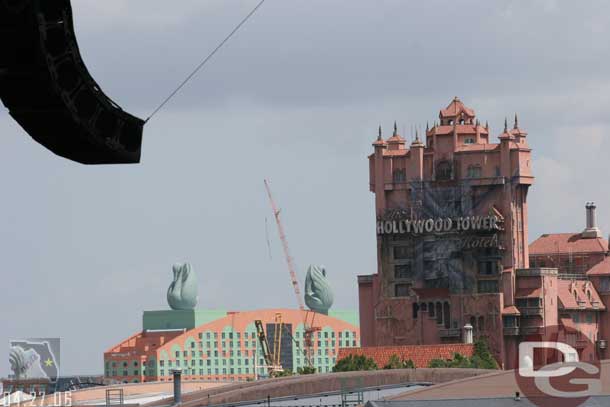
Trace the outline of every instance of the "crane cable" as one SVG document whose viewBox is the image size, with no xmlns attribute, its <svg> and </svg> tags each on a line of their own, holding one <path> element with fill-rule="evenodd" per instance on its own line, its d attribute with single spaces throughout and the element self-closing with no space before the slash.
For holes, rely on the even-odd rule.
<svg viewBox="0 0 610 407">
<path fill-rule="evenodd" d="M 146 123 L 160 110 L 189 82 L 195 75 L 231 38 L 256 12 L 263 4 L 267 0 L 261 0 L 240 22 L 219 44 L 211 53 L 207 55 L 193 71 L 179 84 L 147 118 L 144 123 Z"/>
</svg>

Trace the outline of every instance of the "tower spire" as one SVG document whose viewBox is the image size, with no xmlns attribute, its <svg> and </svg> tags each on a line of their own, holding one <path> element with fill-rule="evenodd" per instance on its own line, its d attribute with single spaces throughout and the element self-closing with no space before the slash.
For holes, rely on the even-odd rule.
<svg viewBox="0 0 610 407">
<path fill-rule="evenodd" d="M 504 132 L 507 132 L 508 130 L 507 119 L 505 116 L 504 127 Z"/>
<path fill-rule="evenodd" d="M 394 127 L 393 136 L 397 136 L 398 132 L 397 134 L 397 123 L 398 122 L 394 121 Z"/>
<path fill-rule="evenodd" d="M 515 113 L 514 120 L 514 129 L 518 129 L 518 120 L 517 113 Z"/>
<path fill-rule="evenodd" d="M 382 141 L 382 129 L 381 125 L 379 125 L 378 132 L 378 137 L 377 139 L 378 141 Z"/>
</svg>

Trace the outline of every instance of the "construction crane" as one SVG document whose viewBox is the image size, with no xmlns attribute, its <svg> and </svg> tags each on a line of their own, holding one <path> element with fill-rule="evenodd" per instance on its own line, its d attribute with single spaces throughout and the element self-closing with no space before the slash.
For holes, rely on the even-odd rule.
<svg viewBox="0 0 610 407">
<path fill-rule="evenodd" d="M 314 327 L 315 312 L 305 309 L 304 303 L 295 269 L 293 260 L 289 250 L 288 243 L 280 217 L 280 212 L 274 200 L 267 180 L 265 178 L 264 182 L 278 230 L 279 236 L 282 243 L 285 258 L 289 271 L 291 281 L 297 300 L 300 310 L 304 312 L 304 318 L 303 322 L 304 330 L 304 349 L 303 353 L 308 366 L 312 367 L 312 360 L 311 360 L 313 345 L 312 337 L 314 332 L 319 331 L 320 327 Z"/>
<path fill-rule="evenodd" d="M 278 209 L 272 196 L 268 182 L 265 178 L 264 182 L 265 186 L 276 222 L 285 257 L 289 271 L 292 285 L 297 299 L 300 310 L 305 310 L 305 306 L 301 294 L 293 260 L 290 254 L 288 244 L 280 218 L 280 210 Z"/>
<path fill-rule="evenodd" d="M 281 344 L 282 332 L 284 328 L 282 321 L 282 317 L 281 313 L 276 313 L 275 318 L 273 352 L 271 352 L 265 331 L 261 320 L 255 320 L 255 325 L 257 333 L 257 337 L 259 342 L 265 363 L 265 367 L 267 368 L 270 377 L 283 370 L 281 363 Z"/>
</svg>

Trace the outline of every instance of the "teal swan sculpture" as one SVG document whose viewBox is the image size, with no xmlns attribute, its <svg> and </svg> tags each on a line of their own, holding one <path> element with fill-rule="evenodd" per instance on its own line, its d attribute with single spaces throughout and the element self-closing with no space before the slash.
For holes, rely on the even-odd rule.
<svg viewBox="0 0 610 407">
<path fill-rule="evenodd" d="M 190 310 L 194 309 L 198 301 L 197 290 L 197 279 L 192 267 L 189 263 L 178 263 L 173 265 L 173 280 L 168 289 L 167 296 L 167 301 L 172 310 Z"/>
<path fill-rule="evenodd" d="M 322 266 L 310 265 L 307 272 L 305 283 L 305 303 L 311 310 L 323 314 L 328 315 L 328 312 L 333 303 L 334 299 L 333 292 L 326 276 L 326 269 Z"/>
</svg>

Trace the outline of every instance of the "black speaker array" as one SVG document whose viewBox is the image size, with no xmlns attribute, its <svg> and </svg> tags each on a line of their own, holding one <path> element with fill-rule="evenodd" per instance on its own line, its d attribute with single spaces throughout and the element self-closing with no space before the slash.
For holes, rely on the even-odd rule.
<svg viewBox="0 0 610 407">
<path fill-rule="evenodd" d="M 70 0 L 0 0 L 0 98 L 12 116 L 32 138 L 58 155 L 85 164 L 103 164 L 136 163 L 140 162 L 141 144 L 144 121 L 124 111 L 105 95 L 89 73 L 81 58 L 74 31 Z"/>
</svg>

